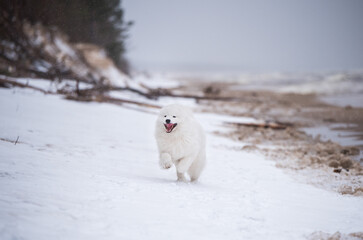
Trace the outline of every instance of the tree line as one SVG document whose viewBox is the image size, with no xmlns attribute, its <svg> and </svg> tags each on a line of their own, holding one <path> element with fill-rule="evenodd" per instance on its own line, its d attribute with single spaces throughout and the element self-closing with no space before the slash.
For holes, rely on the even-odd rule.
<svg viewBox="0 0 363 240">
<path fill-rule="evenodd" d="M 125 57 L 125 41 L 128 35 L 128 32 L 132 23 L 124 20 L 124 11 L 121 6 L 121 0 L 10 0 L 0 0 L 0 41 L 14 42 L 21 41 L 21 22 L 26 21 L 32 24 L 39 23 L 49 27 L 56 27 L 68 35 L 71 42 L 83 42 L 95 44 L 105 49 L 108 55 L 123 72 L 129 73 L 129 66 Z"/>
</svg>

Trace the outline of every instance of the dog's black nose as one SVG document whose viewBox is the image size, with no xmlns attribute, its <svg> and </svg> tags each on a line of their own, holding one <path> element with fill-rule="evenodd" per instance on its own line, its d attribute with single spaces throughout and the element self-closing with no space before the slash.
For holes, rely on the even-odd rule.
<svg viewBox="0 0 363 240">
<path fill-rule="evenodd" d="M 166 119 L 165 121 L 168 125 L 170 123 L 170 119 Z"/>
</svg>

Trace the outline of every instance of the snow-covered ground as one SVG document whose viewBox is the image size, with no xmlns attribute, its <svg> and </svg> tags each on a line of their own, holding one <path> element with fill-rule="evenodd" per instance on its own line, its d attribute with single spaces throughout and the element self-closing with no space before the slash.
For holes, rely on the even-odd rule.
<svg viewBox="0 0 363 240">
<path fill-rule="evenodd" d="M 0 239 L 140 239 L 304 239 L 316 230 L 332 234 L 337 231 L 344 233 L 363 231 L 363 198 L 336 194 L 298 181 L 274 166 L 274 162 L 259 154 L 237 151 L 238 143 L 213 135 L 212 131 L 223 128 L 219 123 L 224 117 L 201 114 L 197 116 L 206 128 L 207 134 L 208 165 L 197 184 L 176 183 L 175 169 L 160 170 L 153 132 L 156 115 L 107 104 L 73 102 L 64 100 L 58 96 L 41 94 L 30 90 L 10 89 L 0 89 Z"/>
</svg>

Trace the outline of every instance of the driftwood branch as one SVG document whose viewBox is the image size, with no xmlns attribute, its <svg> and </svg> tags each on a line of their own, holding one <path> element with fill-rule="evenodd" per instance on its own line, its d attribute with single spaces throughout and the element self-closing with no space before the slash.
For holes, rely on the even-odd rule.
<svg viewBox="0 0 363 240">
<path fill-rule="evenodd" d="M 274 122 L 265 121 L 267 122 L 259 123 L 242 123 L 226 122 L 226 124 L 230 125 L 247 127 L 262 128 L 269 128 L 279 130 L 283 130 L 289 127 L 290 127 L 294 126 L 290 123 L 286 123 Z"/>
<path fill-rule="evenodd" d="M 135 101 L 117 98 L 112 97 L 103 95 L 80 95 L 74 96 L 70 94 L 63 94 L 66 95 L 66 99 L 74 100 L 79 101 L 89 101 L 106 102 L 118 104 L 122 104 L 123 103 L 136 105 L 146 107 L 158 109 L 161 107 L 159 105 Z M 15 87 L 27 88 L 42 92 L 42 93 L 47 94 L 52 94 L 52 92 L 46 91 L 40 88 L 32 86 L 31 85 L 13 81 L 1 78 L 0 79 L 0 87 L 1 85 L 5 87 L 9 85 Z"/>
<path fill-rule="evenodd" d="M 128 91 L 136 93 L 140 95 L 149 99 L 157 99 L 157 97 L 151 94 L 140 91 L 140 90 L 128 87 L 116 87 L 105 85 L 100 85 L 95 87 L 79 90 L 78 90 L 77 94 L 81 96 L 88 95 L 93 95 L 107 92 L 112 91 Z"/>
<path fill-rule="evenodd" d="M 150 89 L 145 89 L 149 91 L 147 92 L 143 92 L 137 89 L 132 88 L 128 87 L 116 87 L 108 86 L 100 85 L 102 86 L 97 86 L 92 88 L 80 90 L 80 95 L 92 95 L 92 92 L 97 92 L 120 91 L 128 91 L 136 93 L 140 95 L 149 99 L 157 99 L 160 97 L 164 97 L 185 98 L 194 99 L 198 101 L 201 100 L 224 101 L 240 101 L 241 99 L 242 98 L 228 97 L 206 96 L 195 95 L 185 94 L 176 94 L 169 91 L 165 89 L 156 89 L 158 90 Z"/>
<path fill-rule="evenodd" d="M 240 98 L 230 97 L 226 97 L 208 96 L 200 96 L 196 95 L 180 94 L 166 93 L 158 96 L 162 96 L 174 97 L 181 98 L 188 98 L 198 100 L 205 100 L 222 101 L 238 101 L 242 100 Z"/>
<path fill-rule="evenodd" d="M 18 82 L 5 79 L 1 78 L 0 79 L 0 85 L 5 86 L 3 87 L 8 87 L 8 85 L 15 87 L 28 88 L 39 91 L 45 94 L 47 94 L 51 93 L 51 92 L 43 90 L 43 89 L 33 86 L 31 86 L 31 85 Z"/>
<path fill-rule="evenodd" d="M 70 100 L 81 101 L 89 102 L 93 101 L 100 102 L 104 102 L 116 104 L 130 104 L 145 107 L 157 109 L 158 109 L 162 108 L 158 105 L 147 103 L 136 101 L 124 99 L 101 95 L 93 96 L 82 96 L 66 95 L 66 99 Z"/>
<path fill-rule="evenodd" d="M 123 88 L 117 87 L 103 86 L 99 86 L 94 88 L 80 90 L 78 86 L 73 93 L 58 91 L 58 93 L 65 95 L 66 99 L 80 101 L 90 101 L 105 102 L 117 104 L 131 104 L 144 107 L 159 109 L 160 107 L 159 105 L 148 103 L 130 100 L 118 98 L 111 97 L 103 94 L 103 93 L 114 90 L 117 91 L 128 91 L 135 92 L 149 99 L 154 99 L 158 96 L 149 95 L 151 94 L 144 93 L 138 90 L 127 87 Z M 9 87 L 7 86 L 16 87 L 27 88 L 39 91 L 45 94 L 52 94 L 52 92 L 27 84 L 22 83 L 2 78 L 0 78 L 0 84 L 4 87 Z M 199 100 L 201 99 L 216 100 L 230 100 L 232 99 L 220 98 L 204 97 L 189 95 L 179 95 L 167 94 L 171 97 L 192 98 Z M 166 94 L 163 95 L 166 96 Z"/>
<path fill-rule="evenodd" d="M 99 85 L 101 86 L 96 86 L 91 88 L 80 90 L 79 89 L 79 94 L 82 95 L 93 95 L 94 93 L 95 92 L 102 93 L 110 91 L 128 91 L 139 94 L 140 95 L 149 99 L 157 99 L 160 97 L 164 97 L 185 98 L 194 99 L 198 101 L 201 100 L 224 101 L 240 101 L 241 99 L 242 98 L 228 97 L 206 96 L 195 95 L 185 94 L 177 94 L 173 93 L 166 89 L 155 89 L 145 88 L 145 90 L 149 92 L 144 92 L 134 88 L 126 87 L 115 87 L 103 85 Z"/>
</svg>

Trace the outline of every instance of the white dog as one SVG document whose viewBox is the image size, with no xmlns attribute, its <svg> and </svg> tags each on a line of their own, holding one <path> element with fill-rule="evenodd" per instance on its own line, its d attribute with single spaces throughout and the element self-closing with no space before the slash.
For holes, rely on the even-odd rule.
<svg viewBox="0 0 363 240">
<path fill-rule="evenodd" d="M 197 181 L 204 167 L 206 159 L 205 148 L 205 134 L 200 124 L 194 118 L 191 110 L 183 105 L 174 104 L 162 108 L 157 120 L 155 135 L 159 151 L 159 163 L 161 168 L 168 169 L 174 164 L 176 166 L 178 181 L 186 181 L 184 174 L 187 172 L 191 181 Z"/>
</svg>

